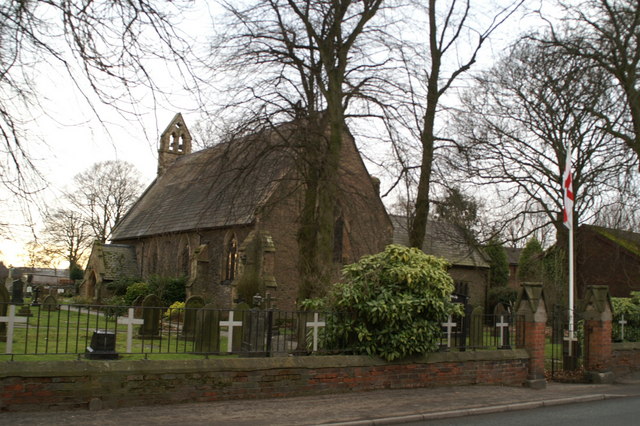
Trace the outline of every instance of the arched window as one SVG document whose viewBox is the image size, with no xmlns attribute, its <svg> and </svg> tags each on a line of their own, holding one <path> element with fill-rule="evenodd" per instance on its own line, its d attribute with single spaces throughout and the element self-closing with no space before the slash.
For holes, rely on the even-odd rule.
<svg viewBox="0 0 640 426">
<path fill-rule="evenodd" d="M 238 255 L 238 243 L 235 234 L 231 234 L 227 240 L 225 249 L 224 264 L 224 268 L 223 281 L 232 281 L 236 278 Z"/>
</svg>

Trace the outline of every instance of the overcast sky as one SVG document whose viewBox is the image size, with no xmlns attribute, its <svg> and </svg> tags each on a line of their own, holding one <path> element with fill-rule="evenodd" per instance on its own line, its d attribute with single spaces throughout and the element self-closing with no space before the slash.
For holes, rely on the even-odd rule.
<svg viewBox="0 0 640 426">
<path fill-rule="evenodd" d="M 47 113 L 38 115 L 30 124 L 28 146 L 37 166 L 47 178 L 49 185 L 29 207 L 35 221 L 39 221 L 39 213 L 43 208 L 59 206 L 61 192 L 70 185 L 74 176 L 97 162 L 116 159 L 130 162 L 141 172 L 145 184 L 149 184 L 156 175 L 158 136 L 177 112 L 182 112 L 188 126 L 193 127 L 202 117 L 194 110 L 196 103 L 191 101 L 191 95 L 183 90 L 180 84 L 173 85 L 169 71 L 158 81 L 164 90 L 171 91 L 170 102 L 160 101 L 154 109 L 150 93 L 140 93 L 140 103 L 135 107 L 142 115 L 142 122 L 132 121 L 95 102 L 102 121 L 98 120 L 79 91 L 74 87 L 65 73 L 49 64 L 40 64 L 38 68 L 39 76 L 36 88 L 42 108 Z M 28 224 L 29 220 L 24 214 L 24 206 L 7 201 L 0 211 L 0 222 L 9 223 L 11 238 L 0 240 L 0 261 L 20 267 L 28 262 L 23 244 L 33 239 L 32 229 Z M 200 8 L 184 18 L 185 28 L 203 47 L 212 25 L 220 25 L 220 21 L 212 23 L 209 16 L 214 12 L 200 2 Z M 498 40 L 493 46 L 500 46 L 522 28 L 522 21 L 517 22 L 495 35 Z M 495 47 L 487 46 L 486 55 L 496 54 Z M 0 194 L 0 200 L 7 199 L 8 195 Z"/>
</svg>

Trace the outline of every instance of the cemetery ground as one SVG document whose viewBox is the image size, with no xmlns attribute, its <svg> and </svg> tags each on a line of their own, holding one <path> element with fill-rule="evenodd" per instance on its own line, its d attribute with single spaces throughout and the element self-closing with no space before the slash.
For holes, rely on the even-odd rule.
<svg viewBox="0 0 640 426">
<path fill-rule="evenodd" d="M 176 331 L 181 323 L 174 318 L 163 319 L 162 333 L 155 338 L 138 337 L 138 325 L 141 321 L 132 322 L 130 331 L 126 320 L 129 318 L 125 308 L 115 307 L 98 312 L 95 306 L 76 306 L 63 302 L 54 310 L 46 310 L 41 306 L 30 308 L 30 316 L 22 317 L 23 322 L 15 323 L 12 342 L 12 354 L 7 354 L 7 341 L 0 338 L 0 361 L 51 361 L 83 359 L 88 347 L 96 330 L 111 330 L 116 334 L 115 343 L 115 351 L 119 354 L 117 359 L 126 360 L 151 359 L 156 360 L 197 359 L 212 356 L 228 358 L 236 355 L 197 354 L 192 340 L 181 339 Z M 220 347 L 227 348 L 227 327 L 221 327 Z"/>
<path fill-rule="evenodd" d="M 12 340 L 4 333 L 0 342 L 0 361 L 50 361 L 84 359 L 88 348 L 98 333 L 113 334 L 115 359 L 132 360 L 142 359 L 167 360 L 238 356 L 240 345 L 236 338 L 243 329 L 241 320 L 246 311 L 202 309 L 211 318 L 206 320 L 218 324 L 219 333 L 215 336 L 211 345 L 205 345 L 193 335 L 185 336 L 186 330 L 194 328 L 196 309 L 151 307 L 139 307 L 71 304 L 72 299 L 64 300 L 52 306 L 39 305 L 31 306 L 29 298 L 20 310 L 30 306 L 30 313 L 18 313 L 18 306 L 10 306 L 14 311 L 14 317 L 7 316 L 1 321 L 14 321 L 11 326 Z M 441 350 L 493 350 L 520 347 L 522 342 L 516 341 L 517 317 L 472 315 L 467 318 L 450 318 L 442 324 Z M 327 314 L 294 312 L 261 312 L 271 317 L 269 329 L 273 335 L 264 341 L 275 342 L 269 353 L 282 355 L 290 354 L 300 349 L 300 327 L 305 325 L 302 346 L 307 353 L 318 353 L 329 352 L 318 346 L 324 341 L 325 320 L 331 321 Z M 155 324 L 150 334 L 142 335 L 145 324 Z M 141 319 L 145 310 L 153 317 L 146 320 Z M 350 353 L 348 348 L 338 348 L 338 353 Z M 192 325 L 187 327 L 188 317 L 192 318 Z M 9 329 L 6 322 L 3 329 Z M 231 337 L 235 343 L 230 344 Z"/>
</svg>

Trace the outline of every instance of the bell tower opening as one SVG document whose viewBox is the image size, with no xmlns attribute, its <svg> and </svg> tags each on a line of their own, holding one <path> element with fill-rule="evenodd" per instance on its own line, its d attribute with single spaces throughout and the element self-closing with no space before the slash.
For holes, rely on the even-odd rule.
<svg viewBox="0 0 640 426">
<path fill-rule="evenodd" d="M 192 138 L 181 114 L 179 112 L 173 119 L 160 137 L 160 146 L 158 151 L 159 155 L 158 160 L 158 176 L 162 175 L 177 159 L 180 156 L 191 153 L 191 144 Z"/>
</svg>

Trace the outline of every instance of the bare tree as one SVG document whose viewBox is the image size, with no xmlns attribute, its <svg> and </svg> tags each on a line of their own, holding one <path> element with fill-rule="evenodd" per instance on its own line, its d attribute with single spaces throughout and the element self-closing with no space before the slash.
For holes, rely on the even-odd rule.
<svg viewBox="0 0 640 426">
<path fill-rule="evenodd" d="M 543 217 L 544 221 L 536 222 L 539 227 L 554 226 L 560 246 L 564 248 L 567 236 L 562 221 L 562 171 L 565 163 L 567 141 L 571 141 L 574 151 L 573 158 L 574 224 L 592 217 L 609 195 L 619 193 L 618 177 L 627 174 L 635 163 L 634 159 L 602 129 L 604 122 L 600 113 L 616 107 L 615 100 L 610 97 L 610 87 L 603 73 L 579 58 L 567 56 L 561 51 L 553 51 L 534 41 L 525 39 L 519 43 L 491 70 L 478 77 L 476 86 L 469 90 L 463 99 L 464 113 L 460 110 L 458 124 L 463 140 L 459 147 L 467 173 L 479 184 L 493 184 L 497 188 L 512 219 L 518 220 L 523 217 Z"/>
<path fill-rule="evenodd" d="M 62 69 L 73 84 L 82 94 L 93 112 L 97 114 L 92 98 L 95 94 L 101 102 L 114 107 L 124 114 L 135 115 L 136 108 L 129 107 L 136 99 L 135 88 L 142 87 L 154 91 L 155 95 L 162 93 L 151 77 L 149 60 L 167 59 L 184 67 L 187 63 L 188 45 L 179 34 L 172 18 L 177 17 L 182 6 L 176 1 L 120 0 L 78 1 L 56 0 L 5 0 L 0 5 L 0 89 L 3 93 L 0 97 L 0 183 L 16 196 L 27 197 L 44 188 L 46 179 L 36 168 L 27 133 L 27 126 L 34 116 L 30 111 L 47 112 L 41 111 L 37 92 L 35 64 L 45 63 Z"/>
<path fill-rule="evenodd" d="M 54 266 L 60 258 L 57 253 L 51 250 L 36 239 L 26 243 L 25 247 L 27 255 L 27 265 L 32 268 L 50 268 Z"/>
<path fill-rule="evenodd" d="M 304 197 L 298 235 L 301 282 L 300 299 L 323 294 L 335 268 L 333 262 L 335 208 L 339 190 L 337 180 L 342 143 L 346 130 L 347 109 L 377 80 L 372 70 L 376 66 L 375 57 L 367 53 L 362 40 L 368 33 L 376 31 L 370 22 L 379 11 L 384 0 L 266 0 L 240 5 L 236 2 L 222 2 L 231 16 L 230 27 L 213 48 L 217 54 L 224 53 L 223 70 L 234 72 L 235 82 L 227 91 L 234 94 L 234 105 L 224 105 L 227 113 L 245 112 L 240 115 L 245 132 L 247 119 L 261 118 L 260 122 L 276 129 L 279 122 L 295 118 L 298 130 L 283 135 L 283 144 L 288 144 L 294 153 Z"/>
<path fill-rule="evenodd" d="M 86 220 L 79 212 L 67 209 L 59 208 L 45 217 L 45 226 L 43 234 L 44 239 L 43 243 L 49 250 L 66 259 L 69 263 L 69 267 L 70 271 L 80 267 L 81 259 L 86 250 L 91 245 L 91 228 Z"/>
<path fill-rule="evenodd" d="M 106 161 L 95 164 L 85 171 L 80 173 L 74 177 L 74 189 L 65 195 L 78 210 L 93 232 L 93 237 L 104 243 L 110 238 L 112 228 L 123 216 L 137 199 L 141 192 L 143 187 L 141 183 L 139 173 L 131 163 L 120 161 Z"/>
<path fill-rule="evenodd" d="M 611 195 L 596 212 L 593 221 L 594 225 L 615 229 L 636 232 L 640 227 L 640 180 L 637 172 L 630 175 L 622 175 L 617 177 L 617 186 L 620 190 L 619 192 Z"/>
<path fill-rule="evenodd" d="M 617 83 L 618 104 L 624 106 L 625 120 L 619 120 L 616 115 L 612 117 L 603 114 L 604 128 L 613 136 L 620 139 L 640 158 L 640 3 L 636 0 L 585 0 L 585 1 L 570 3 L 560 2 L 566 12 L 563 22 L 562 30 L 556 30 L 552 24 L 550 35 L 545 40 L 549 45 L 560 48 L 565 54 L 585 59 L 602 70 L 608 78 Z"/>
<path fill-rule="evenodd" d="M 419 14 L 422 9 L 427 12 L 425 37 L 427 49 L 403 39 L 396 47 L 406 71 L 405 97 L 399 106 L 389 111 L 390 119 L 406 129 L 409 136 L 418 140 L 417 148 L 419 164 L 412 163 L 410 159 L 399 160 L 404 164 L 400 173 L 405 174 L 413 170 L 419 171 L 415 201 L 410 219 L 410 246 L 421 247 L 423 242 L 429 213 L 434 161 L 439 142 L 444 142 L 443 136 L 438 134 L 438 115 L 442 108 L 442 100 L 461 76 L 468 72 L 476 61 L 482 48 L 489 38 L 522 4 L 522 0 L 509 1 L 502 7 L 485 23 L 474 21 L 471 0 L 429 0 L 425 6 L 420 2 L 416 2 L 413 12 Z M 397 150 L 395 154 L 402 154 L 403 150 Z M 422 54 L 425 49 L 428 53 L 428 57 Z"/>
</svg>

